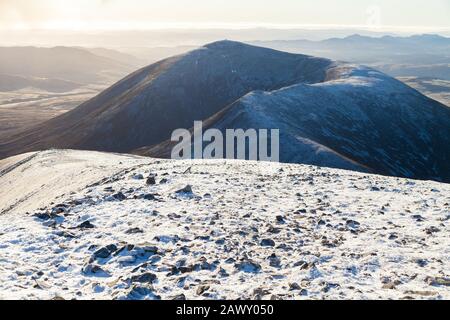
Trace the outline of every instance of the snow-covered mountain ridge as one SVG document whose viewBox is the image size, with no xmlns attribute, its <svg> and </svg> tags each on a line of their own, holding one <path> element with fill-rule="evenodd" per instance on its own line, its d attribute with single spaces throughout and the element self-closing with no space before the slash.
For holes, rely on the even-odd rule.
<svg viewBox="0 0 450 320">
<path fill-rule="evenodd" d="M 299 163 L 421 179 L 430 179 L 447 182 L 450 178 L 450 129 L 450 110 L 438 103 L 429 99 L 410 87 L 373 69 L 362 66 L 344 64 L 331 67 L 327 70 L 327 81 L 310 84 L 300 83 L 271 91 L 251 91 L 219 114 L 214 116 L 207 121 L 209 128 L 217 128 L 224 132 L 229 128 L 242 128 L 246 129 L 271 128 L 280 130 L 280 160 L 285 163 Z M 137 152 L 144 155 L 169 157 L 173 144 L 166 142 L 148 149 L 142 148 Z"/>
<path fill-rule="evenodd" d="M 169 157 L 171 144 L 167 142 L 175 129 L 190 129 L 196 121 L 205 121 L 211 127 L 222 129 L 280 129 L 280 156 L 282 162 L 307 164 L 418 179 L 450 182 L 450 109 L 389 76 L 369 68 L 305 55 L 287 53 L 231 41 L 219 41 L 182 55 L 169 58 L 138 70 L 75 109 L 0 142 L 0 158 L 32 151 L 54 148 L 133 153 L 155 157 Z"/>
<path fill-rule="evenodd" d="M 388 177 L 302 165 L 229 161 L 172 161 L 93 152 L 53 150 L 19 156 L 0 161 L 0 298 L 47 299 L 303 299 L 450 299 L 450 253 L 449 248 L 450 184 Z"/>
</svg>

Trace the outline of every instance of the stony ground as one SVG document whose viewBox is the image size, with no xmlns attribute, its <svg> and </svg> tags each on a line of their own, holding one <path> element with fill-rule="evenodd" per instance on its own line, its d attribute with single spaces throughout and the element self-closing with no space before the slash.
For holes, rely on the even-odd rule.
<svg viewBox="0 0 450 320">
<path fill-rule="evenodd" d="M 177 162 L 130 158 L 130 165 L 126 167 L 127 157 L 108 154 L 110 161 L 120 163 L 118 170 L 68 194 L 59 202 L 32 212 L 6 213 L 0 216 L 0 298 L 41 299 L 450 299 L 450 185 L 376 176 L 308 166 L 242 162 Z M 0 178 L 1 188 L 7 176 L 22 170 L 24 184 L 28 173 L 38 167 L 38 158 L 50 155 L 42 152 L 25 170 L 19 166 Z M 55 161 L 63 161 L 68 152 L 54 152 Z"/>
</svg>

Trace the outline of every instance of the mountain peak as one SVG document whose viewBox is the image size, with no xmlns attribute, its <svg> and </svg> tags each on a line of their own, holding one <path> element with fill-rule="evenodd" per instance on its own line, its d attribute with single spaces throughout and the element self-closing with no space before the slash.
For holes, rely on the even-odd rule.
<svg viewBox="0 0 450 320">
<path fill-rule="evenodd" d="M 248 46 L 250 47 L 250 45 L 241 42 L 229 40 L 225 39 L 226 40 L 222 40 L 210 43 L 204 46 L 205 47 L 211 49 L 228 49 L 241 47 Z"/>
</svg>

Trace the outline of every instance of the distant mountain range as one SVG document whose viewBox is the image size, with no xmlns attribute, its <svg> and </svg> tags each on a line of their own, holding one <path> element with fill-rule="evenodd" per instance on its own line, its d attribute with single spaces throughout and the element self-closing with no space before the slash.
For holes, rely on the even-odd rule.
<svg viewBox="0 0 450 320">
<path fill-rule="evenodd" d="M 360 62 L 366 63 L 383 61 L 386 63 L 418 63 L 422 64 L 433 63 L 447 63 L 450 59 L 450 38 L 443 37 L 438 35 L 417 35 L 409 37 L 397 37 L 393 36 L 373 37 L 363 36 L 355 34 L 344 38 L 333 38 L 321 41 L 295 40 L 257 41 L 251 42 L 258 45 L 286 51 L 300 51 L 308 54 L 312 54 L 343 61 Z"/>
<path fill-rule="evenodd" d="M 372 69 L 299 54 L 292 54 L 230 41 L 219 41 L 182 55 L 166 59 L 137 71 L 74 110 L 15 136 L 11 140 L 0 143 L 0 158 L 25 152 L 56 147 L 121 152 L 134 152 L 155 156 L 166 156 L 171 144 L 166 141 L 174 129 L 192 127 L 194 120 L 207 120 L 208 126 L 223 130 L 227 128 L 279 128 L 281 133 L 281 161 L 303 163 L 415 178 L 450 181 L 450 109 L 385 74 Z"/>
<path fill-rule="evenodd" d="M 433 77 L 450 80 L 450 38 L 443 37 L 438 35 L 418 35 L 407 37 L 397 37 L 393 36 L 373 37 L 357 35 L 353 35 L 343 38 L 333 38 L 321 41 L 296 40 L 278 41 L 256 41 L 251 43 L 257 45 L 294 53 L 301 53 L 324 57 L 336 60 L 345 61 L 370 65 L 392 76 L 404 76 Z"/>
</svg>

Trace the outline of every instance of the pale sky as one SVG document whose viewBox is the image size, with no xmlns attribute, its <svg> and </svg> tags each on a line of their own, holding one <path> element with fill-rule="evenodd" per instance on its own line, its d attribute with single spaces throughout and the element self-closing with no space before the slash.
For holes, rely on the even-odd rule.
<svg viewBox="0 0 450 320">
<path fill-rule="evenodd" d="M 23 30 L 33 29 L 83 30 L 147 29 L 173 27 L 230 27 L 234 28 L 258 26 L 287 28 L 302 27 L 359 27 L 373 29 L 397 30 L 408 29 L 412 31 L 423 32 L 450 28 L 450 0 L 288 0 L 0 0 L 0 29 L 6 30 L 13 29 Z"/>
</svg>

